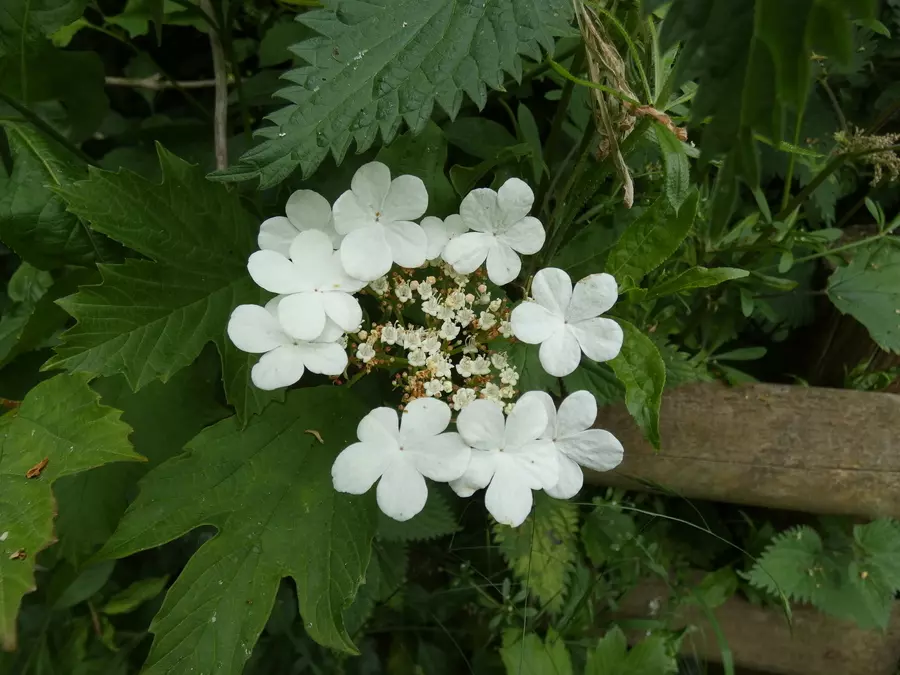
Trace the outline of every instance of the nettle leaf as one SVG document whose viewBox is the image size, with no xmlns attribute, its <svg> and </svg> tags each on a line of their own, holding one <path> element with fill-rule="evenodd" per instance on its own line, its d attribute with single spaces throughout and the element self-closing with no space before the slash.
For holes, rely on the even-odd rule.
<svg viewBox="0 0 900 675">
<path fill-rule="evenodd" d="M 578 506 L 568 501 L 554 499 L 539 491 L 535 496 L 534 510 L 525 522 L 518 528 L 495 524 L 493 529 L 494 537 L 510 569 L 523 584 L 527 584 L 543 606 L 554 612 L 562 608 L 564 602 L 568 579 L 572 571 L 577 554 L 578 520 Z"/>
<path fill-rule="evenodd" d="M 626 229 L 611 250 L 607 258 L 605 271 L 613 275 L 619 283 L 620 289 L 627 285 L 628 278 L 636 285 L 649 272 L 657 267 L 675 252 L 690 231 L 697 211 L 699 194 L 695 188 L 685 200 L 677 214 L 673 215 L 665 197 L 661 197 Z"/>
<path fill-rule="evenodd" d="M 46 366 L 110 376 L 122 373 L 136 391 L 155 380 L 165 381 L 196 359 L 207 342 L 215 341 L 222 359 L 226 395 L 243 421 L 261 410 L 270 400 L 283 398 L 283 392 L 263 392 L 252 387 L 248 373 L 255 357 L 236 350 L 224 335 L 229 315 L 238 304 L 265 302 L 266 296 L 248 276 L 245 262 L 254 249 L 258 223 L 242 206 L 238 195 L 206 180 L 200 170 L 158 147 L 163 180 L 157 184 L 127 170 L 114 173 L 92 168 L 88 180 L 57 189 L 71 212 L 90 222 L 92 227 L 151 259 L 129 259 L 118 265 L 99 265 L 104 284 L 83 289 L 59 302 L 78 322 L 62 336 L 62 342 Z"/>
<path fill-rule="evenodd" d="M 88 376 L 80 375 L 57 375 L 40 383 L 29 392 L 19 408 L 0 418 L 0 539 L 0 639 L 5 650 L 16 647 L 16 616 L 22 597 L 35 588 L 34 569 L 36 554 L 54 542 L 53 523 L 56 508 L 50 486 L 57 480 L 110 462 L 143 460 L 134 450 L 127 438 L 132 429 L 119 419 L 120 411 L 98 404 L 99 396 L 88 387 Z"/>
<path fill-rule="evenodd" d="M 402 522 L 392 519 L 379 511 L 378 534 L 379 539 L 389 542 L 405 542 L 429 540 L 453 534 L 461 529 L 456 515 L 450 506 L 446 498 L 439 489 L 431 489 L 428 499 L 422 511 L 411 519 Z"/>
<path fill-rule="evenodd" d="M 522 636 L 522 631 L 511 629 L 504 632 L 500 655 L 507 675 L 573 675 L 573 669 L 570 655 L 563 639 L 550 628 L 544 641 L 533 632 Z"/>
<path fill-rule="evenodd" d="M 355 438 L 356 423 L 368 410 L 349 390 L 327 386 L 289 391 L 285 404 L 272 404 L 243 429 L 235 418 L 226 419 L 200 433 L 187 445 L 185 453 L 158 466 L 140 482 L 141 492 L 100 555 L 118 558 L 166 543 L 200 526 L 213 525 L 219 533 L 200 547 L 168 592 L 163 606 L 150 627 L 155 636 L 144 672 L 150 674 L 189 672 L 190 668 L 212 675 L 240 674 L 270 613 L 281 578 L 291 576 L 296 583 L 299 608 L 309 636 L 325 646 L 352 653 L 356 650 L 344 627 L 342 613 L 352 601 L 365 576 L 377 523 L 374 495 L 354 497 L 335 492 L 331 479 L 331 466 L 336 455 Z"/>
<path fill-rule="evenodd" d="M 48 36 L 61 27 L 77 19 L 88 4 L 88 0 L 3 0 L 0 10 L 0 56 L 18 49 L 26 42 L 44 36 Z"/>
<path fill-rule="evenodd" d="M 358 153 L 370 147 L 380 132 L 384 143 L 390 143 L 404 121 L 415 134 L 423 130 L 436 102 L 454 118 L 467 94 L 481 109 L 487 101 L 487 86 L 500 90 L 506 72 L 518 80 L 522 74 L 521 55 L 540 61 L 542 51 L 553 52 L 555 37 L 570 34 L 571 3 L 566 0 L 498 0 L 476 3 L 461 3 L 451 0 L 324 0 L 325 8 L 301 14 L 297 19 L 322 35 L 293 46 L 292 51 L 309 65 L 288 72 L 284 77 L 294 84 L 278 93 L 291 103 L 268 118 L 275 124 L 258 133 L 267 140 L 241 157 L 236 165 L 213 176 L 223 181 L 259 178 L 262 189 L 279 183 L 299 165 L 306 177 L 314 171 L 330 151 L 339 162 L 355 140 Z"/>
<path fill-rule="evenodd" d="M 784 596 L 803 602 L 810 602 L 817 595 L 825 579 L 825 571 L 823 563 L 824 547 L 819 534 L 809 526 L 799 526 L 776 536 L 772 543 L 758 559 L 747 576 L 748 581 L 755 587 L 763 589 L 776 596 Z"/>
<path fill-rule="evenodd" d="M 743 269 L 724 267 L 710 269 L 702 266 L 697 266 L 688 269 L 678 275 L 655 284 L 650 288 L 645 297 L 648 301 L 656 298 L 699 288 L 712 287 L 727 281 L 747 277 L 750 273 Z"/>
<path fill-rule="evenodd" d="M 655 448 L 660 449 L 659 418 L 662 394 L 666 380 L 666 366 L 657 348 L 649 338 L 627 321 L 617 319 L 624 332 L 624 341 L 620 354 L 608 363 L 625 389 L 626 406 L 646 438 Z"/>
<path fill-rule="evenodd" d="M 50 187 L 67 187 L 87 175 L 84 166 L 69 153 L 28 125 L 10 121 L 1 121 L 0 125 L 5 129 L 13 161 L 13 170 L 0 198 L 0 239 L 22 259 L 41 269 L 50 269 L 64 265 L 86 265 L 116 256 L 116 246 L 102 235 L 93 232 L 75 215 L 66 211 L 65 201 L 51 191 Z"/>
<path fill-rule="evenodd" d="M 829 279 L 827 291 L 830 299 L 842 313 L 851 315 L 867 328 L 872 338 L 884 350 L 900 353 L 900 317 L 897 312 L 900 307 L 900 238 L 891 237 L 856 249 L 852 261 L 847 265 L 836 269 Z"/>
</svg>

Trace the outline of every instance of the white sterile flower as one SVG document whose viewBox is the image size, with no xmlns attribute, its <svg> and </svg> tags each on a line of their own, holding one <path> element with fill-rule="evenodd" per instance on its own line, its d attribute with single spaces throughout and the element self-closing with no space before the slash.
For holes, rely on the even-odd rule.
<svg viewBox="0 0 900 675">
<path fill-rule="evenodd" d="M 540 344 L 539 359 L 547 374 L 559 377 L 571 374 L 578 366 L 582 352 L 593 361 L 607 361 L 617 357 L 623 342 L 623 331 L 615 321 L 600 316 L 614 305 L 618 297 L 617 284 L 614 278 L 606 273 L 589 275 L 577 283 L 573 289 L 570 277 L 562 270 L 555 268 L 545 268 L 535 275 L 532 285 L 533 302 L 523 302 L 513 310 L 510 318 L 515 337 L 525 343 Z"/>
<path fill-rule="evenodd" d="M 366 343 L 362 343 L 358 348 L 356 352 L 356 357 L 365 363 L 371 360 L 376 354 L 374 348 L 370 345 Z"/>
<path fill-rule="evenodd" d="M 362 319 L 362 311 L 357 299 L 351 294 L 361 289 L 364 283 L 346 275 L 327 235 L 319 230 L 309 230 L 298 235 L 290 246 L 290 259 L 274 251 L 266 250 L 254 252 L 248 262 L 248 271 L 255 282 L 261 287 L 274 293 L 286 294 L 278 305 L 279 320 L 287 333 L 301 340 L 315 340 L 324 330 L 327 319 L 331 319 L 345 331 L 352 332 L 357 330 Z"/>
<path fill-rule="evenodd" d="M 427 239 L 426 259 L 431 260 L 439 258 L 449 240 L 466 232 L 468 228 L 459 215 L 453 214 L 443 220 L 439 218 L 431 216 L 422 219 L 421 226 L 425 232 Z"/>
<path fill-rule="evenodd" d="M 286 216 L 271 217 L 262 223 L 258 237 L 259 249 L 276 251 L 287 257 L 292 243 L 296 236 L 302 232 L 313 229 L 320 230 L 329 236 L 334 248 L 340 245 L 341 238 L 334 229 L 331 206 L 327 200 L 317 193 L 309 190 L 299 190 L 290 195 L 285 208 Z"/>
<path fill-rule="evenodd" d="M 395 292 L 396 297 L 402 302 L 407 302 L 412 300 L 412 290 L 409 284 L 405 283 L 401 283 L 396 287 Z"/>
<path fill-rule="evenodd" d="M 425 395 L 429 397 L 439 397 L 442 392 L 443 388 L 443 384 L 441 380 L 433 379 L 425 383 L 424 388 Z"/>
<path fill-rule="evenodd" d="M 378 295 L 382 295 L 389 290 L 389 282 L 386 276 L 382 276 L 368 284 L 369 288 L 370 288 Z"/>
<path fill-rule="evenodd" d="M 445 320 L 442 324 L 439 335 L 442 338 L 446 340 L 452 340 L 456 338 L 460 331 L 460 327 L 456 324 L 449 320 Z"/>
<path fill-rule="evenodd" d="M 237 348 L 246 352 L 264 354 L 251 371 L 251 380 L 256 387 L 267 391 L 291 385 L 298 381 L 307 369 L 315 373 L 329 375 L 339 375 L 347 367 L 348 359 L 344 347 L 336 342 L 344 333 L 336 324 L 329 322 L 316 340 L 311 342 L 296 340 L 285 332 L 277 318 L 278 306 L 284 299 L 275 297 L 264 307 L 256 305 L 240 305 L 232 312 L 227 328 L 228 336 Z"/>
<path fill-rule="evenodd" d="M 345 236 L 340 246 L 341 259 L 348 274 L 354 277 L 370 281 L 386 274 L 394 263 L 407 268 L 420 267 L 426 260 L 427 238 L 421 226 L 413 222 L 425 213 L 428 203 L 427 189 L 421 179 L 406 174 L 392 180 L 388 166 L 378 162 L 370 162 L 359 168 L 353 176 L 350 189 L 342 194 L 334 204 L 333 214 L 336 231 Z"/>
<path fill-rule="evenodd" d="M 496 323 L 496 316 L 490 312 L 482 311 L 479 317 L 479 326 L 481 330 L 488 330 L 493 327 Z"/>
<path fill-rule="evenodd" d="M 595 398 L 590 392 L 582 390 L 570 394 L 560 405 L 557 411 L 552 399 L 547 393 L 539 391 L 529 391 L 519 400 L 534 399 L 540 401 L 545 408 L 548 418 L 548 424 L 541 438 L 552 440 L 557 451 L 559 466 L 559 479 L 556 485 L 546 489 L 547 494 L 560 499 L 569 499 L 581 489 L 583 482 L 582 466 L 597 471 L 610 471 L 622 462 L 624 450 L 620 442 L 609 431 L 592 428 L 597 416 L 597 406 Z"/>
<path fill-rule="evenodd" d="M 398 333 L 397 328 L 390 324 L 388 324 L 382 327 L 380 338 L 384 344 L 393 345 L 398 341 Z"/>
<path fill-rule="evenodd" d="M 398 414 L 396 410 L 386 407 L 374 409 L 361 420 L 357 428 L 358 443 L 354 443 L 341 452 L 334 462 L 331 473 L 335 490 L 352 494 L 366 493 L 377 480 L 377 501 L 380 509 L 391 518 L 402 521 L 410 519 L 421 511 L 427 500 L 428 489 L 424 478 L 445 482 L 458 478 L 466 470 L 471 452 L 457 433 L 443 433 L 451 420 L 451 411 L 447 403 L 431 398 L 418 398 L 409 403 L 398 424 Z"/>
<path fill-rule="evenodd" d="M 517 277 L 521 268 L 520 254 L 533 254 L 539 251 L 545 240 L 545 232 L 539 220 L 529 215 L 535 196 L 527 184 L 516 178 L 510 178 L 496 191 L 486 188 L 475 189 L 464 198 L 460 207 L 460 214 L 466 226 L 473 231 L 460 235 L 449 241 L 444 250 L 443 257 L 458 273 L 471 274 L 486 261 L 489 280 L 499 285 L 507 284 Z"/>
<path fill-rule="evenodd" d="M 471 310 L 466 308 L 459 310 L 456 314 L 455 319 L 462 327 L 466 327 L 473 321 L 475 317 L 475 313 Z"/>
<path fill-rule="evenodd" d="M 470 388 L 459 388 L 452 398 L 453 404 L 453 408 L 458 411 L 462 410 L 476 400 L 477 396 L 476 392 Z"/>
<path fill-rule="evenodd" d="M 533 501 L 532 490 L 551 488 L 558 482 L 559 464 L 551 441 L 539 440 L 547 425 L 547 414 L 540 400 L 522 398 L 514 406 L 508 418 L 504 419 L 503 408 L 494 401 L 482 399 L 470 403 L 458 416 L 457 428 L 464 441 L 473 448 L 469 465 L 464 474 L 450 484 L 456 493 L 463 497 L 469 496 L 479 489 L 487 487 L 485 502 L 487 509 L 498 522 L 516 527 L 524 521 L 531 510 Z"/>
</svg>

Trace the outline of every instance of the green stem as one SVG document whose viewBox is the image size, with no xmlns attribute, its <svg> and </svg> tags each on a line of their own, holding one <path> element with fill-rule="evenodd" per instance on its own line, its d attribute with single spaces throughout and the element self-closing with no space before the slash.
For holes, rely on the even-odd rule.
<svg viewBox="0 0 900 675">
<path fill-rule="evenodd" d="M 252 141 L 251 120 L 242 82 L 239 64 L 236 60 L 233 44 L 233 37 L 232 26 L 237 9 L 241 3 L 229 4 L 229 12 L 222 11 L 223 29 L 220 33 L 224 44 L 226 55 L 231 67 L 242 123 L 244 136 L 249 145 Z"/>
<path fill-rule="evenodd" d="M 788 165 L 784 184 L 784 188 L 781 206 L 782 210 L 786 207 L 790 199 L 795 163 L 796 159 L 794 154 L 790 152 L 788 160 Z M 797 114 L 793 140 L 793 145 L 798 147 L 801 130 L 801 126 L 804 113 L 803 107 L 801 107 Z"/>
<path fill-rule="evenodd" d="M 597 89 L 633 106 L 639 107 L 640 103 L 636 100 L 625 94 L 613 88 L 576 77 L 554 60 L 549 59 L 550 67 L 563 77 L 574 82 L 576 84 L 590 88 Z"/>
<path fill-rule="evenodd" d="M 27 107 L 0 91 L 0 100 L 7 104 L 21 114 L 23 118 L 34 126 L 45 135 L 51 138 L 71 153 L 87 164 L 96 166 L 95 162 L 85 153 L 64 136 L 58 132 L 35 113 Z"/>
</svg>

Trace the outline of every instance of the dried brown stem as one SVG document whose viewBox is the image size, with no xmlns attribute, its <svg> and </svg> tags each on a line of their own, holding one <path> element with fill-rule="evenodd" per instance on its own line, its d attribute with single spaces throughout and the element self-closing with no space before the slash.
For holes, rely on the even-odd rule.
<svg viewBox="0 0 900 675">
<path fill-rule="evenodd" d="M 200 89 L 216 87 L 216 79 L 173 81 L 166 79 L 159 73 L 144 78 L 132 78 L 112 76 L 106 76 L 105 85 L 143 89 L 158 91 L 170 89 Z M 227 82 L 233 85 L 233 78 L 229 77 Z"/>
<path fill-rule="evenodd" d="M 218 171 L 227 168 L 228 163 L 227 132 L 228 96 L 228 77 L 226 60 L 221 37 L 215 28 L 210 27 L 209 34 L 213 63 L 215 90 L 214 119 L 214 137 L 216 164 Z M 208 16 L 216 16 L 210 0 L 201 0 L 200 7 Z"/>
</svg>

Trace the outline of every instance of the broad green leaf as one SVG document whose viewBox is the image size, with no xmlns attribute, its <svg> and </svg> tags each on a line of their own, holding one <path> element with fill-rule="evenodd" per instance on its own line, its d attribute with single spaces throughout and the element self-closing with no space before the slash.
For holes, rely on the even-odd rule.
<svg viewBox="0 0 900 675">
<path fill-rule="evenodd" d="M 699 199 L 699 193 L 694 189 L 686 199 L 676 215 L 672 215 L 664 198 L 659 199 L 625 230 L 608 255 L 605 271 L 614 276 L 622 288 L 629 277 L 637 285 L 644 275 L 656 268 L 673 254 L 691 230 Z"/>
<path fill-rule="evenodd" d="M 353 602 L 343 613 L 343 619 L 347 630 L 350 635 L 356 634 L 370 618 L 376 604 L 388 600 L 405 583 L 409 557 L 407 546 L 401 543 L 388 543 L 377 541 L 372 548 L 372 555 L 366 572 L 365 579 Z"/>
<path fill-rule="evenodd" d="M 857 249 L 849 265 L 839 267 L 829 278 L 827 291 L 830 299 L 842 313 L 851 315 L 867 328 L 872 338 L 884 350 L 900 353 L 900 239 L 892 237 Z"/>
<path fill-rule="evenodd" d="M 280 20 L 272 25 L 266 32 L 259 44 L 258 54 L 259 66 L 265 68 L 278 65 L 293 59 L 293 55 L 289 50 L 290 46 L 312 37 L 315 33 L 308 27 L 294 20 Z"/>
<path fill-rule="evenodd" d="M 164 180 L 157 184 L 128 171 L 113 173 L 91 168 L 89 180 L 58 188 L 70 211 L 90 222 L 94 228 L 151 259 L 129 259 L 122 265 L 100 265 L 103 285 L 84 288 L 59 303 L 79 322 L 66 333 L 47 367 L 111 376 L 122 372 L 135 391 L 157 379 L 165 381 L 197 358 L 206 343 L 216 342 L 222 358 L 226 394 L 243 421 L 283 394 L 257 391 L 248 380 L 252 357 L 234 349 L 224 334 L 230 312 L 239 304 L 264 302 L 265 296 L 247 275 L 246 260 L 254 248 L 258 223 L 241 205 L 238 195 L 206 180 L 200 171 L 160 147 L 159 154 Z"/>
<path fill-rule="evenodd" d="M 447 142 L 440 128 L 433 122 L 429 121 L 422 132 L 417 135 L 407 132 L 379 151 L 377 158 L 391 169 L 392 175 L 411 174 L 422 179 L 428 191 L 428 215 L 444 217 L 456 211 L 458 204 L 453 188 L 445 172 L 447 157 Z"/>
<path fill-rule="evenodd" d="M 535 496 L 534 510 L 520 527 L 515 528 L 495 523 L 493 530 L 495 540 L 510 569 L 522 584 L 527 586 L 538 599 L 541 606 L 557 612 L 563 605 L 569 576 L 572 571 L 577 554 L 578 518 L 578 507 L 569 501 L 554 499 L 539 491 Z"/>
<path fill-rule="evenodd" d="M 664 194 L 671 207 L 677 212 L 689 194 L 690 188 L 690 165 L 682 143 L 668 128 L 661 124 L 655 124 L 654 129 L 657 142 L 662 158 L 665 179 L 664 184 Z"/>
<path fill-rule="evenodd" d="M 107 582 L 115 566 L 115 561 L 107 560 L 89 565 L 83 569 L 53 603 L 53 608 L 57 610 L 69 608 L 87 600 L 101 589 Z"/>
<path fill-rule="evenodd" d="M 293 85 L 278 93 L 291 104 L 270 116 L 273 125 L 258 132 L 266 141 L 243 155 L 236 165 L 214 175 L 221 180 L 244 180 L 258 177 L 263 188 L 277 184 L 299 165 L 308 177 L 330 152 L 339 162 L 354 141 L 360 153 L 372 146 L 380 132 L 383 141 L 389 144 L 404 122 L 416 133 L 424 129 L 436 102 L 452 117 L 456 116 L 466 94 L 481 108 L 486 104 L 487 87 L 502 88 L 505 72 L 519 80 L 522 73 L 521 54 L 540 61 L 542 52 L 553 51 L 555 37 L 570 34 L 571 4 L 565 0 L 494 0 L 488 3 L 461 4 L 453 0 L 398 0 L 388 3 L 372 0 L 325 0 L 323 9 L 306 12 L 298 19 L 322 35 L 294 46 L 291 50 L 308 64 L 284 75 Z"/>
<path fill-rule="evenodd" d="M 125 29 L 131 37 L 135 37 L 147 34 L 150 21 L 154 23 L 158 41 L 163 24 L 186 26 L 192 26 L 200 30 L 206 30 L 207 26 L 199 11 L 187 7 L 172 0 L 128 0 L 122 12 L 116 15 L 105 17 L 106 21 Z"/>
<path fill-rule="evenodd" d="M 614 626 L 588 654 L 584 675 L 667 675 L 678 672 L 677 662 L 668 649 L 664 638 L 654 635 L 641 640 L 629 651 L 625 635 L 618 626 Z"/>
<path fill-rule="evenodd" d="M 91 383 L 104 403 L 122 411 L 122 419 L 134 429 L 131 438 L 136 451 L 149 460 L 144 464 L 118 464 L 101 467 L 93 471 L 62 479 L 54 485 L 54 493 L 60 508 L 56 526 L 60 555 L 78 565 L 97 551 L 111 537 L 135 492 L 138 480 L 152 468 L 178 453 L 185 444 L 205 427 L 227 416 L 228 410 L 217 401 L 219 389 L 215 355 L 211 351 L 202 355 L 195 364 L 181 371 L 166 383 L 153 382 L 135 394 L 122 376 L 98 379 Z"/>
<path fill-rule="evenodd" d="M 93 232 L 75 215 L 66 211 L 65 201 L 51 191 L 50 187 L 65 187 L 84 177 L 87 173 L 80 161 L 25 123 L 3 121 L 13 160 L 13 171 L 0 197 L 0 239 L 24 260 L 39 268 L 50 269 L 64 265 L 85 265 L 114 256 L 115 247 L 103 235 Z"/>
<path fill-rule="evenodd" d="M 825 571 L 823 563 L 824 549 L 822 541 L 818 533 L 808 526 L 799 526 L 776 536 L 771 544 L 757 560 L 747 577 L 751 585 L 765 590 L 777 597 L 782 595 L 802 602 L 810 602 L 825 582 Z"/>
<path fill-rule="evenodd" d="M 117 615 L 131 612 L 144 603 L 158 596 L 166 587 L 170 576 L 140 579 L 121 591 L 112 596 L 100 610 L 103 614 L 112 615 Z"/>
<path fill-rule="evenodd" d="M 750 272 L 736 268 L 723 267 L 710 269 L 702 266 L 697 266 L 688 269 L 674 277 L 661 281 L 650 288 L 645 298 L 647 301 L 660 297 L 699 288 L 715 286 L 726 281 L 747 277 Z"/>
<path fill-rule="evenodd" d="M 506 148 L 516 145 L 518 141 L 504 126 L 495 121 L 480 117 L 462 117 L 452 122 L 443 129 L 449 143 L 457 147 L 476 158 L 484 160 L 493 160 Z"/>
<path fill-rule="evenodd" d="M 50 34 L 79 17 L 87 4 L 87 0 L 4 0 L 0 5 L 0 55 L 19 50 L 24 43 Z"/>
<path fill-rule="evenodd" d="M 508 629 L 503 636 L 503 645 L 499 651 L 507 675 L 574 675 L 570 656 L 564 641 L 550 628 L 545 640 L 532 632 L 523 636 L 521 630 Z"/>
<path fill-rule="evenodd" d="M 588 652 L 584 675 L 625 675 L 626 671 L 628 642 L 625 635 L 618 626 L 613 626 L 593 649 Z"/>
<path fill-rule="evenodd" d="M 543 153 L 539 129 L 534 116 L 529 109 L 524 103 L 520 103 L 517 110 L 517 118 L 519 127 L 520 139 L 530 147 L 531 151 L 531 160 L 532 172 L 535 185 L 539 184 L 546 168 L 543 159 Z"/>
<path fill-rule="evenodd" d="M 20 407 L 0 418 L 0 539 L 0 640 L 6 650 L 16 646 L 16 616 L 22 597 L 35 588 L 34 567 L 37 554 L 54 542 L 53 523 L 56 507 L 50 486 L 57 480 L 110 462 L 142 460 L 128 441 L 130 427 L 119 419 L 120 411 L 98 404 L 99 397 L 88 387 L 88 376 L 80 375 L 59 375 L 40 383 L 26 396 Z"/>
<path fill-rule="evenodd" d="M 624 342 L 620 354 L 608 363 L 625 389 L 626 406 L 646 438 L 655 448 L 660 449 L 659 417 L 662 393 L 665 386 L 666 376 L 666 367 L 658 350 L 651 340 L 633 325 L 621 319 L 617 319 L 624 332 Z"/>
<path fill-rule="evenodd" d="M 559 384 L 559 379 L 546 373 L 539 361 L 539 346 L 526 344 L 518 341 L 514 341 L 505 346 L 501 347 L 498 341 L 498 349 L 507 353 L 510 365 L 514 366 L 519 374 L 518 389 L 523 392 L 535 390 L 545 391 L 558 396 L 560 391 Z"/>
<path fill-rule="evenodd" d="M 449 535 L 461 530 L 458 519 L 441 490 L 433 489 L 429 491 L 428 499 L 422 511 L 411 519 L 402 522 L 392 519 L 379 511 L 378 534 L 379 539 L 390 542 L 404 542 L 429 540 Z"/>
<path fill-rule="evenodd" d="M 323 645 L 348 652 L 356 651 L 342 623 L 342 613 L 353 599 L 365 574 L 377 521 L 373 495 L 353 498 L 333 490 L 330 469 L 336 455 L 355 439 L 356 423 L 367 411 L 350 390 L 330 386 L 292 390 L 283 404 L 272 404 L 244 428 L 232 417 L 203 431 L 188 444 L 185 453 L 158 466 L 141 481 L 141 491 L 100 556 L 119 557 L 164 544 L 200 526 L 213 525 L 219 533 L 200 547 L 169 590 L 163 606 L 150 628 L 155 637 L 145 668 L 146 675 L 195 671 L 212 675 L 239 674 L 269 616 L 281 578 L 291 576 L 296 583 L 299 608 L 308 634 Z"/>
<path fill-rule="evenodd" d="M 624 399 L 624 390 L 622 385 L 617 379 L 615 374 L 606 363 L 599 363 L 584 359 L 576 370 L 571 374 L 563 378 L 563 384 L 566 392 L 570 393 L 581 390 L 591 391 L 599 405 L 608 405 Z"/>
<path fill-rule="evenodd" d="M 693 597 L 708 609 L 714 609 L 722 605 L 737 592 L 739 581 L 734 569 L 727 566 L 711 572 L 707 573 L 692 591 Z"/>
</svg>

